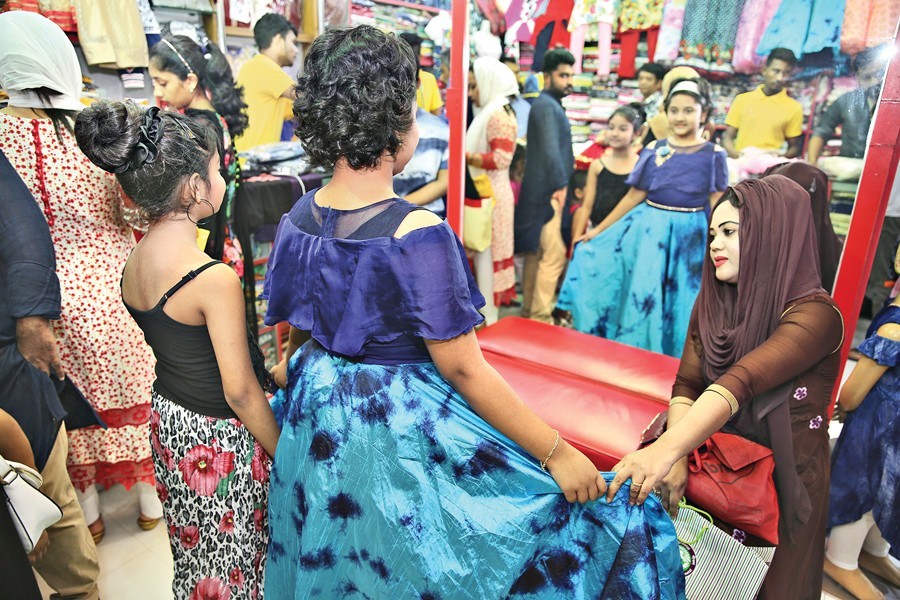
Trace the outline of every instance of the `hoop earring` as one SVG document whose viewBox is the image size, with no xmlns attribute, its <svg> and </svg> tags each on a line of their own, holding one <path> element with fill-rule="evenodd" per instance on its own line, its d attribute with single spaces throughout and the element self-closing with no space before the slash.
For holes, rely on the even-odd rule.
<svg viewBox="0 0 900 600">
<path fill-rule="evenodd" d="M 195 225 L 199 225 L 199 222 L 192 219 L 190 215 L 190 208 L 195 205 L 201 203 L 206 203 L 210 207 L 211 211 L 211 216 L 201 218 L 200 220 L 214 216 L 216 212 L 213 206 L 209 200 L 205 198 L 199 201 L 195 200 L 185 209 L 186 214 L 186 218 Z"/>
</svg>

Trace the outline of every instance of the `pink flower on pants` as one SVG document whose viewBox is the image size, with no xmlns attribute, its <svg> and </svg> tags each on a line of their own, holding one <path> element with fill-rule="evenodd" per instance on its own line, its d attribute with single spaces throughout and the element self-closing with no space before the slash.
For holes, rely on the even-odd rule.
<svg viewBox="0 0 900 600">
<path fill-rule="evenodd" d="M 192 549 L 198 544 L 200 535 L 198 526 L 187 526 L 182 528 L 179 528 L 178 533 L 181 544 L 185 549 Z"/>
<path fill-rule="evenodd" d="M 201 444 L 191 449 L 178 464 L 184 480 L 188 487 L 202 496 L 212 496 L 215 492 L 220 480 L 225 477 L 233 471 L 234 453 L 221 451 Z"/>
<path fill-rule="evenodd" d="M 234 511 L 227 511 L 222 517 L 220 521 L 219 528 L 219 532 L 224 533 L 229 533 L 229 534 L 234 532 Z"/>
<path fill-rule="evenodd" d="M 265 512 L 259 508 L 255 508 L 254 511 L 254 523 L 256 531 L 262 531 L 265 525 Z"/>
<path fill-rule="evenodd" d="M 806 387 L 800 387 L 795 390 L 793 397 L 798 400 L 802 400 L 806 398 L 808 394 L 808 391 Z"/>
<path fill-rule="evenodd" d="M 218 578 L 205 578 L 198 581 L 188 600 L 229 600 L 231 593 L 230 589 L 223 581 Z"/>
<path fill-rule="evenodd" d="M 251 463 L 251 474 L 253 479 L 263 483 L 267 482 L 269 478 L 270 463 L 270 459 L 267 453 L 259 443 L 254 443 L 254 450 Z"/>
<path fill-rule="evenodd" d="M 239 567 L 235 567 L 230 573 L 229 578 L 229 582 L 231 586 L 236 586 L 239 591 L 243 586 L 245 580 L 244 575 Z"/>
<path fill-rule="evenodd" d="M 169 448 L 162 448 L 160 454 L 161 459 L 163 463 L 168 470 L 174 470 L 176 466 L 175 464 L 173 451 Z"/>
<path fill-rule="evenodd" d="M 156 489 L 158 497 L 161 503 L 165 503 L 168 498 L 168 489 L 157 479 L 156 485 Z"/>
<path fill-rule="evenodd" d="M 819 415 L 809 421 L 809 429 L 819 429 L 823 423 L 823 419 L 821 415 Z"/>
</svg>

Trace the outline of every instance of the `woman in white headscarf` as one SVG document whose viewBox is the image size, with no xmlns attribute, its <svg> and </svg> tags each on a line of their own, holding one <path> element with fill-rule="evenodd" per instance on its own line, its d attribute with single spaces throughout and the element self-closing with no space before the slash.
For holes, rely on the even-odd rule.
<svg viewBox="0 0 900 600">
<path fill-rule="evenodd" d="M 140 483 L 141 528 L 153 528 L 163 513 L 156 493 L 148 429 L 154 359 L 149 347 L 120 299 L 119 282 L 124 264 L 135 243 L 132 227 L 128 224 L 120 190 L 113 176 L 96 167 L 80 152 L 72 131 L 75 116 L 80 109 L 81 73 L 75 50 L 61 29 L 43 16 L 14 10 L 0 15 L 0 86 L 9 96 L 9 105 L 0 112 L 0 147 L 30 190 L 46 218 L 53 241 L 62 296 L 61 319 L 53 323 L 63 369 L 109 427 L 90 427 L 69 431 L 68 471 L 96 543 L 103 536 L 96 485 L 108 488 L 120 482 L 127 488 Z"/>
<path fill-rule="evenodd" d="M 509 304 L 516 298 L 513 257 L 514 199 L 509 177 L 509 168 L 516 146 L 517 120 L 509 101 L 518 94 L 518 84 L 514 73 L 496 58 L 482 57 L 474 60 L 473 71 L 476 86 L 469 91 L 477 113 L 466 133 L 466 157 L 472 177 L 486 173 L 491 183 L 495 202 L 493 214 L 491 247 L 475 255 L 476 277 L 479 287 L 487 302 L 483 310 L 487 325 L 497 321 L 499 306 Z"/>
</svg>

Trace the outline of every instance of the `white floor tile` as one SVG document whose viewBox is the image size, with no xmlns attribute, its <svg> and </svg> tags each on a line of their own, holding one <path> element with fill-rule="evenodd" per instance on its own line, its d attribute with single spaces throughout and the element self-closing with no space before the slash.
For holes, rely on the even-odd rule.
<svg viewBox="0 0 900 600">
<path fill-rule="evenodd" d="M 171 560 L 167 563 L 149 551 L 145 552 L 122 565 L 116 570 L 102 574 L 99 583 L 101 597 L 105 600 L 171 600 L 173 596 L 171 588 L 173 575 Z"/>
</svg>

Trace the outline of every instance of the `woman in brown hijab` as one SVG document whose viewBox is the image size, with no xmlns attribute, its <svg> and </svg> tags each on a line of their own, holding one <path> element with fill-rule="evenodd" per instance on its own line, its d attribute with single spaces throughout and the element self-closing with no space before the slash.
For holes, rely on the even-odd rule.
<svg viewBox="0 0 900 600">
<path fill-rule="evenodd" d="M 813 220 L 818 242 L 818 255 L 823 287 L 827 292 L 832 290 L 837 269 L 842 249 L 842 244 L 834 231 L 830 215 L 827 175 L 820 169 L 808 163 L 800 161 L 794 161 L 772 166 L 764 172 L 763 176 L 775 174 L 782 175 L 792 180 L 808 191 L 810 197 Z"/>
<path fill-rule="evenodd" d="M 668 414 L 669 428 L 653 445 L 628 455 L 614 469 L 617 474 L 607 493 L 611 498 L 628 478 L 632 478 L 631 501 L 641 503 L 654 488 L 660 490 L 664 503 L 674 514 L 687 482 L 686 455 L 720 428 L 772 448 L 776 464 L 774 479 L 780 507 L 779 544 L 759 596 L 763 599 L 818 599 L 821 594 L 829 481 L 828 408 L 838 370 L 843 331 L 842 316 L 821 286 L 813 220 L 807 191 L 783 176 L 773 175 L 763 179 L 746 181 L 727 191 L 712 213 L 709 234 L 710 259 L 704 262 L 701 289 L 695 306 Z"/>
</svg>

